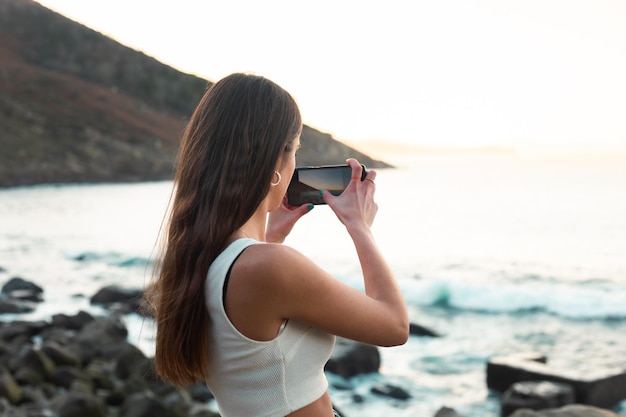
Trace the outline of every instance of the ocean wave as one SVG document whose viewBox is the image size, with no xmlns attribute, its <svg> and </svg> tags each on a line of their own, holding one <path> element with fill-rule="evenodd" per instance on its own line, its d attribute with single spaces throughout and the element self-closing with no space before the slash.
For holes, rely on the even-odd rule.
<svg viewBox="0 0 626 417">
<path fill-rule="evenodd" d="M 66 254 L 66 257 L 72 260 L 80 262 L 88 262 L 103 263 L 107 265 L 124 268 L 131 267 L 147 267 L 151 262 L 151 260 L 145 257 L 131 255 L 114 252 L 108 252 L 102 253 L 86 251 L 87 252 L 70 253 Z"/>
<path fill-rule="evenodd" d="M 495 314 L 512 314 L 533 311 L 543 311 L 569 319 L 586 320 L 621 320 L 626 319 L 626 288 L 615 285 L 592 285 L 588 283 L 569 284 L 548 282 L 544 283 L 487 283 L 483 282 L 473 283 L 459 280 L 441 279 L 431 280 L 406 280 L 401 283 L 404 295 L 409 304 L 420 306 L 440 306 L 453 309 Z"/>
</svg>

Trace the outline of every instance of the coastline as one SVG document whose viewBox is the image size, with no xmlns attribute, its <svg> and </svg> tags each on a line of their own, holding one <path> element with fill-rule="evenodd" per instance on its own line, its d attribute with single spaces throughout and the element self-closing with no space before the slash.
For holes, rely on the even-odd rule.
<svg viewBox="0 0 626 417">
<path fill-rule="evenodd" d="M 624 365 L 626 312 L 623 301 L 626 290 L 623 279 L 623 192 L 624 176 L 611 169 L 592 177 L 590 171 L 529 170 L 504 170 L 505 164 L 481 166 L 479 171 L 449 160 L 379 171 L 377 194 L 381 209 L 375 224 L 377 239 L 399 279 L 411 310 L 411 319 L 435 329 L 444 337 L 434 338 L 411 337 L 406 346 L 381 350 L 381 372 L 345 379 L 329 374 L 334 400 L 347 417 L 377 417 L 381 415 L 432 416 L 444 405 L 467 417 L 497 417 L 499 397 L 485 387 L 485 366 L 491 357 L 525 351 L 540 351 L 555 366 L 574 369 L 616 369 Z M 57 313 L 72 316 L 83 310 L 98 316 L 109 314 L 105 309 L 90 305 L 90 298 L 105 285 L 118 284 L 141 288 L 146 280 L 146 267 L 169 196 L 170 182 L 29 187 L 0 192 L 0 221 L 3 225 L 0 243 L 0 265 L 9 270 L 0 274 L 0 282 L 18 274 L 45 287 L 45 301 L 32 313 L 2 316 L 1 320 L 48 320 Z M 297 226 L 286 243 L 306 254 L 342 281 L 359 288 L 361 275 L 349 242 L 328 208 L 318 207 Z M 135 315 L 124 315 L 130 341 L 146 353 L 150 348 L 150 323 Z M 373 393 L 378 384 L 401 387 L 413 397 L 401 401 Z"/>
<path fill-rule="evenodd" d="M 0 372 L 0 396 L 5 398 L 4 411 L 55 412 L 59 417 L 83 415 L 97 416 L 122 415 L 129 417 L 167 416 L 179 413 L 195 417 L 219 417 L 211 392 L 203 383 L 179 389 L 159 379 L 152 369 L 152 358 L 129 340 L 130 333 L 124 317 L 144 314 L 142 290 L 115 286 L 106 286 L 90 297 L 90 304 L 102 307 L 102 316 L 80 311 L 76 315 L 54 314 L 48 319 L 0 321 L 0 343 L 4 354 L 0 355 L 0 363 L 5 371 Z M 544 409 L 553 409 L 551 416 L 590 416 L 592 412 L 607 417 L 619 415 L 598 406 L 575 402 L 583 397 L 579 391 L 574 397 L 572 389 L 561 383 L 546 389 L 545 384 L 530 395 L 528 386 L 514 389 L 515 379 L 525 381 L 532 372 L 525 361 L 545 362 L 545 358 L 492 359 L 488 365 L 498 367 L 487 384 L 501 393 L 502 407 L 513 411 L 542 403 Z M 354 390 L 349 381 L 362 375 L 379 374 L 381 366 L 380 348 L 343 339 L 339 339 L 326 368 L 333 389 Z M 43 289 L 34 282 L 15 277 L 3 284 L 0 315 L 32 312 L 38 303 L 44 303 Z M 377 383 L 371 392 L 398 404 L 411 399 L 410 388 L 390 383 Z M 611 401 L 626 393 L 610 396 L 605 387 L 591 387 L 591 402 Z M 411 335 L 421 337 L 441 337 L 436 331 L 412 323 Z M 464 417 L 445 405 L 435 413 L 435 417 Z M 80 414 L 65 414 L 70 410 L 80 410 Z M 360 402 L 358 395 L 353 393 L 353 401 Z M 349 417 L 350 413 L 339 412 L 341 416 Z M 626 382 L 626 372 L 619 377 Z M 564 380 L 558 374 L 554 380 Z"/>
</svg>

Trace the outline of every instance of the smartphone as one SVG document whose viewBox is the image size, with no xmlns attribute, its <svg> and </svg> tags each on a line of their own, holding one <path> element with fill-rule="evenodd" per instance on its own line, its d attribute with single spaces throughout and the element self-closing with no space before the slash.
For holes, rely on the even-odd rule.
<svg viewBox="0 0 626 417">
<path fill-rule="evenodd" d="M 303 166 L 296 168 L 289 184 L 287 194 L 288 203 L 292 206 L 298 206 L 306 203 L 310 203 L 316 205 L 325 204 L 319 190 L 326 190 L 334 195 L 340 195 L 351 181 L 352 175 L 352 169 L 348 164 L 343 165 Z M 362 169 L 361 181 L 363 181 L 367 173 L 366 168 L 363 164 Z"/>
</svg>

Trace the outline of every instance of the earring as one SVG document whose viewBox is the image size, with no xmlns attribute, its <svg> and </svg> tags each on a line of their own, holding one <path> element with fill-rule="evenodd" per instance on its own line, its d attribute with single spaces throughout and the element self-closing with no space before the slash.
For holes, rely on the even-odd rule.
<svg viewBox="0 0 626 417">
<path fill-rule="evenodd" d="M 269 184 L 273 187 L 277 186 L 280 182 L 282 178 L 280 172 L 276 171 L 275 170 L 275 174 L 276 174 L 278 178 L 276 182 L 272 182 Z"/>
</svg>

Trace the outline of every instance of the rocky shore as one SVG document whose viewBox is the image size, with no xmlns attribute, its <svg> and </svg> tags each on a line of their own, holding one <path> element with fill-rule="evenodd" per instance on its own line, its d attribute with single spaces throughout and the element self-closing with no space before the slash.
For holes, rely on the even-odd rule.
<svg viewBox="0 0 626 417">
<path fill-rule="evenodd" d="M 177 388 L 159 379 L 153 371 L 152 358 L 147 357 L 139 348 L 128 342 L 128 331 L 123 322 L 123 315 L 140 313 L 143 294 L 141 290 L 109 286 L 103 288 L 91 297 L 90 302 L 107 308 L 108 314 L 99 317 L 83 311 L 74 315 L 56 314 L 48 320 L 0 322 L 0 416 L 25 417 L 216 417 L 213 396 L 204 383 L 184 388 Z M 509 391 L 507 403 L 503 403 L 503 416 L 526 417 L 555 417 L 564 416 L 613 417 L 618 415 L 598 407 L 573 403 L 576 399 L 567 388 L 530 390 L 527 382 L 525 388 L 517 387 L 515 391 Z M 325 369 L 346 379 L 361 374 L 379 372 L 381 357 L 376 347 L 339 338 L 335 350 Z M 13 277 L 3 285 L 0 298 L 0 314 L 32 311 L 43 299 L 43 290 L 36 283 Z M 400 401 L 410 400 L 412 394 L 400 386 L 380 385 L 372 388 L 373 393 Z M 413 324 L 411 330 L 413 335 L 425 337 L 439 337 L 435 331 Z M 445 407 L 436 412 L 435 417 L 463 417 L 454 410 Z M 541 407 L 537 407 L 537 398 L 550 399 Z M 513 399 L 518 406 L 511 406 Z M 344 417 L 350 417 L 339 410 Z"/>
</svg>

